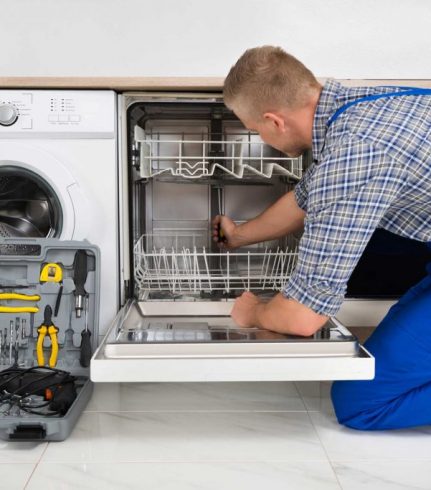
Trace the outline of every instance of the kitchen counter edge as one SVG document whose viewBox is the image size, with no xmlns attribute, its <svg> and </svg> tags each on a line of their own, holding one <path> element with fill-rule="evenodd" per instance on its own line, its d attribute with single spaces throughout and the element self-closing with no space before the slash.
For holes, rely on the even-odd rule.
<svg viewBox="0 0 431 490">
<path fill-rule="evenodd" d="M 20 89 L 24 88 L 33 89 L 110 89 L 118 91 L 170 90 L 174 89 L 205 91 L 221 91 L 224 78 L 218 77 L 96 77 L 0 77 L 0 89 Z M 344 85 L 349 86 L 371 86 L 384 84 L 410 86 L 431 87 L 431 79 L 336 79 Z M 318 78 L 319 82 L 323 84 L 326 78 Z"/>
</svg>

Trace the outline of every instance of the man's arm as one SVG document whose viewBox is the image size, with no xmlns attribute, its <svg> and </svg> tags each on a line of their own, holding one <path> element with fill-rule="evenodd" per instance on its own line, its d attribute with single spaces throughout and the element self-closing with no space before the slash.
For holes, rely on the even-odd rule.
<svg viewBox="0 0 431 490">
<path fill-rule="evenodd" d="M 229 217 L 219 215 L 214 218 L 213 223 L 213 232 L 214 240 L 218 242 L 218 227 L 220 224 L 227 241 L 226 248 L 235 248 L 251 244 L 274 239 L 282 237 L 288 234 L 302 229 L 304 225 L 305 211 L 300 208 L 296 201 L 294 191 L 290 191 L 279 199 L 262 213 L 255 218 L 247 222 L 240 225 L 235 225 Z"/>
<path fill-rule="evenodd" d="M 317 314 L 313 310 L 293 299 L 283 297 L 281 293 L 278 294 L 268 302 L 263 302 L 251 292 L 245 292 L 242 296 L 237 299 L 232 310 L 231 315 L 236 324 L 242 327 L 247 327 L 254 326 L 284 334 L 307 336 L 312 335 L 328 321 L 328 316 Z"/>
<path fill-rule="evenodd" d="M 321 163 L 315 173 L 313 182 L 310 186 L 307 201 L 307 217 L 299 248 L 298 262 L 282 292 L 265 305 L 251 293 L 246 293 L 237 300 L 231 314 L 234 320 L 243 327 L 256 326 L 285 333 L 295 333 L 308 336 L 322 326 L 327 318 L 337 313 L 343 301 L 348 280 L 373 232 L 395 200 L 399 197 L 406 182 L 405 166 L 393 160 L 379 147 L 374 147 L 359 139 L 334 149 Z"/>
</svg>

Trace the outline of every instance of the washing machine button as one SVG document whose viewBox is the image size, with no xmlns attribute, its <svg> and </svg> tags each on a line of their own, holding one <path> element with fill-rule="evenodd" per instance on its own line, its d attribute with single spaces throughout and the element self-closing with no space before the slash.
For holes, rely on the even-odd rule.
<svg viewBox="0 0 431 490">
<path fill-rule="evenodd" d="M 24 129 L 32 129 L 33 125 L 33 120 L 29 117 L 22 117 L 21 120 L 21 128 Z"/>
<path fill-rule="evenodd" d="M 0 125 L 6 126 L 10 126 L 12 125 L 17 121 L 18 117 L 18 113 L 17 108 L 13 105 L 9 103 L 4 103 L 0 105 Z"/>
</svg>

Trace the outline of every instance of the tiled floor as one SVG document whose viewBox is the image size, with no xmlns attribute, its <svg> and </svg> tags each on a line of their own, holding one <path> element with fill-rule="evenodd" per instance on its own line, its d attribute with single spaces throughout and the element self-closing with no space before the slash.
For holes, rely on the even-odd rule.
<svg viewBox="0 0 431 490">
<path fill-rule="evenodd" d="M 304 383 L 111 384 L 97 385 L 92 399 L 70 437 L 62 443 L 0 443 L 0 488 L 57 490 L 82 489 L 208 490 L 301 489 L 431 489 L 431 427 L 403 431 L 362 433 L 339 426 L 336 422 L 329 397 L 329 383 Z"/>
</svg>

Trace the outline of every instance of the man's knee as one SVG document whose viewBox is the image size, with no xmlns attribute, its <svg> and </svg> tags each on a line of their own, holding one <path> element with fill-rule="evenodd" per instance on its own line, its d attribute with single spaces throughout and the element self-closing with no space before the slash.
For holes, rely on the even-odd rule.
<svg viewBox="0 0 431 490">
<path fill-rule="evenodd" d="M 337 419 L 339 423 L 353 429 L 360 430 L 376 430 L 375 424 L 370 416 L 370 408 L 367 404 L 367 397 L 361 397 L 359 392 L 361 391 L 357 381 L 335 381 L 332 386 L 331 391 L 331 397 Z"/>
</svg>

